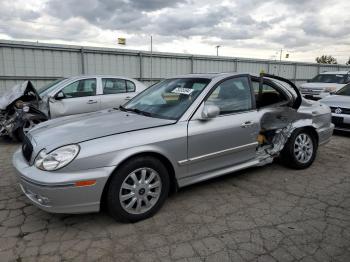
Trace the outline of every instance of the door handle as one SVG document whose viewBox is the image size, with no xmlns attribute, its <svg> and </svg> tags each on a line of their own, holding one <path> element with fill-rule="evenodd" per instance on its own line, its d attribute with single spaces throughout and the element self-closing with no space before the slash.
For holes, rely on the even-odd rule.
<svg viewBox="0 0 350 262">
<path fill-rule="evenodd" d="M 98 102 L 95 100 L 90 100 L 86 103 L 89 104 L 94 104 Z"/>
<path fill-rule="evenodd" d="M 251 126 L 255 123 L 252 121 L 247 121 L 241 124 L 241 126 L 242 128 L 246 128 Z"/>
</svg>

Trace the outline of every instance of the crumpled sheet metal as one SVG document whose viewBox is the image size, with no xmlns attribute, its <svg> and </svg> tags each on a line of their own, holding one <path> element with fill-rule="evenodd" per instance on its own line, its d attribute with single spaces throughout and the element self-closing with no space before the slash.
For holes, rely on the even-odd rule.
<svg viewBox="0 0 350 262">
<path fill-rule="evenodd" d="M 38 95 L 31 81 L 25 81 L 23 82 L 18 84 L 14 86 L 6 92 L 0 97 L 0 110 L 5 110 L 7 107 L 9 105 L 22 96 L 28 91 L 30 90 L 34 92 L 38 97 Z"/>
<path fill-rule="evenodd" d="M 273 162 L 273 159 L 279 155 L 279 154 L 283 149 L 289 138 L 295 129 L 305 126 L 311 125 L 313 120 L 309 119 L 300 119 L 302 120 L 298 120 L 293 123 L 289 123 L 286 127 L 276 130 L 276 132 L 272 140 L 272 148 L 271 145 L 270 145 L 259 147 L 257 150 L 257 157 L 259 161 L 259 166 L 262 166 Z"/>
</svg>

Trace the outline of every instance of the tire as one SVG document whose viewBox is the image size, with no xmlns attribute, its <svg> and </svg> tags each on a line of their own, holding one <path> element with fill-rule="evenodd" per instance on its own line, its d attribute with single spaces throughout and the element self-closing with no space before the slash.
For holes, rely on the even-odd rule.
<svg viewBox="0 0 350 262">
<path fill-rule="evenodd" d="M 107 207 L 109 212 L 114 219 L 120 222 L 135 222 L 146 219 L 154 215 L 163 205 L 168 195 L 170 182 L 169 178 L 169 174 L 166 168 L 161 161 L 153 157 L 146 156 L 144 157 L 137 157 L 129 160 L 116 170 L 109 183 L 107 193 Z"/>
<path fill-rule="evenodd" d="M 317 145 L 317 140 L 313 132 L 307 129 L 296 129 L 292 134 L 288 140 L 284 148 L 281 153 L 281 160 L 283 164 L 291 168 L 296 169 L 304 169 L 309 167 L 314 161 L 316 156 L 318 144 Z"/>
<path fill-rule="evenodd" d="M 16 130 L 16 136 L 17 140 L 22 141 L 23 141 L 24 138 L 29 130 L 40 123 L 44 121 L 46 121 L 42 119 L 37 117 L 33 117 L 28 119 L 23 123 L 23 125 Z"/>
</svg>

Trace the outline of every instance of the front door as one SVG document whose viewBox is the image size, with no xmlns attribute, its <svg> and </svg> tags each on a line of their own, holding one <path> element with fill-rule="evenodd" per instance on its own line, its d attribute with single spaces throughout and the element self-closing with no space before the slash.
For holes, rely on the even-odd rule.
<svg viewBox="0 0 350 262">
<path fill-rule="evenodd" d="M 57 94 L 55 98 L 50 99 L 50 114 L 51 118 L 53 118 L 70 115 L 85 113 L 97 111 L 100 109 L 100 97 L 96 95 L 96 81 L 95 77 L 90 79 L 84 79 L 76 81 L 66 86 Z"/>
<path fill-rule="evenodd" d="M 220 115 L 215 118 L 207 120 L 201 120 L 195 117 L 188 123 L 188 157 L 187 161 L 188 167 L 188 176 L 194 176 L 236 165 L 254 159 L 256 155 L 257 139 L 259 128 L 259 118 L 257 113 L 254 109 L 249 77 L 236 77 L 224 81 L 214 87 L 211 93 L 198 110 L 203 107 L 204 103 L 213 104 L 220 108 Z"/>
</svg>

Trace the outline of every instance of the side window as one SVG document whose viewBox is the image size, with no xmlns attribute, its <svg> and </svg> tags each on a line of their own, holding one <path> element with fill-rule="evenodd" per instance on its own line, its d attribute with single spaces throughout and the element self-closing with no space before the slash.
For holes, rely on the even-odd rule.
<svg viewBox="0 0 350 262">
<path fill-rule="evenodd" d="M 134 92 L 136 91 L 136 87 L 134 83 L 128 80 L 126 80 L 126 86 L 127 92 Z"/>
<path fill-rule="evenodd" d="M 103 94 L 113 94 L 126 93 L 126 81 L 122 79 L 104 78 L 103 80 L 102 78 Z"/>
<path fill-rule="evenodd" d="M 95 96 L 96 94 L 96 79 L 82 79 L 84 80 L 79 80 L 68 85 L 61 90 L 61 91 L 65 96 L 65 98 L 73 98 L 89 96 Z"/>
<path fill-rule="evenodd" d="M 220 108 L 220 115 L 236 112 L 250 110 L 252 107 L 251 92 L 248 77 L 240 77 L 227 80 L 218 85 L 208 98 L 206 102 L 208 103 L 212 103 Z"/>
<path fill-rule="evenodd" d="M 282 102 L 284 102 L 288 101 L 285 96 L 284 94 L 277 90 L 271 85 L 267 83 L 263 83 L 262 92 L 259 96 L 259 81 L 253 80 L 252 82 L 256 101 L 257 107 L 263 107 L 271 105 Z"/>
</svg>

